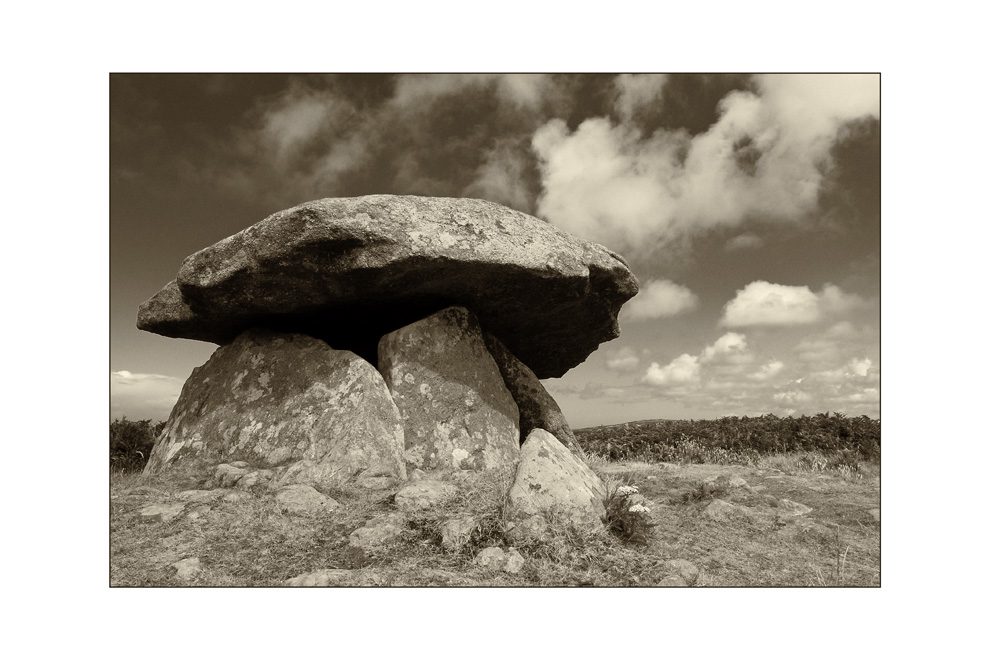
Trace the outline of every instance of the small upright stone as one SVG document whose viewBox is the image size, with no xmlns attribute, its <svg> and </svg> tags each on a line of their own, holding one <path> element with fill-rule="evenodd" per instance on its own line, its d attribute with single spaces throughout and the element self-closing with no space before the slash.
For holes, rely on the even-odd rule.
<svg viewBox="0 0 990 660">
<path fill-rule="evenodd" d="M 545 518 L 547 514 L 557 516 L 575 525 L 601 525 L 605 514 L 604 501 L 606 490 L 600 478 L 551 434 L 544 429 L 535 429 L 529 435 L 521 450 L 520 460 L 514 481 L 508 493 L 508 518 L 517 524 L 512 531 L 513 537 L 539 536 L 545 531 Z"/>
<path fill-rule="evenodd" d="M 472 313 L 461 307 L 451 307 L 382 337 L 379 347 L 379 368 L 398 408 L 405 428 L 405 454 L 407 469 L 437 470 L 444 469 L 485 470 L 515 463 L 519 453 L 519 409 L 506 387 L 496 364 L 485 345 L 480 326 Z"/>
</svg>

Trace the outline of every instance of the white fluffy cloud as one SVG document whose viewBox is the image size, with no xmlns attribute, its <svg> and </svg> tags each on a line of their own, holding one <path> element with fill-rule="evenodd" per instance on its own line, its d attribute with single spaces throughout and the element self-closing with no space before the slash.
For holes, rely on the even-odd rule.
<svg viewBox="0 0 990 660">
<path fill-rule="evenodd" d="M 648 368 L 643 380 L 646 384 L 657 387 L 664 387 L 672 385 L 680 385 L 697 382 L 700 377 L 700 366 L 698 357 L 687 354 L 683 354 L 662 368 L 657 362 L 653 362 Z"/>
<path fill-rule="evenodd" d="M 778 360 L 771 360 L 760 367 L 758 371 L 750 374 L 749 378 L 758 381 L 768 381 L 780 374 L 784 367 L 784 363 Z"/>
<path fill-rule="evenodd" d="M 728 332 L 702 351 L 700 358 L 703 363 L 743 364 L 750 362 L 752 358 L 749 352 L 745 336 L 734 332 Z"/>
<path fill-rule="evenodd" d="M 630 347 L 625 347 L 612 351 L 608 351 L 606 359 L 606 368 L 616 371 L 634 371 L 639 367 L 640 359 L 635 350 Z"/>
<path fill-rule="evenodd" d="M 831 163 L 830 152 L 846 122 L 868 116 L 879 116 L 879 76 L 831 75 L 767 75 L 756 78 L 757 93 L 733 91 L 720 101 L 720 119 L 707 132 L 692 137 L 683 131 L 658 130 L 647 138 L 625 119 L 616 126 L 603 117 L 586 120 L 572 132 L 560 118 L 549 121 L 536 131 L 531 142 L 541 165 L 543 189 L 537 210 L 553 223 L 573 233 L 629 254 L 647 254 L 713 228 L 738 226 L 753 217 L 766 221 L 799 222 L 815 209 L 820 188 Z M 642 83 L 620 82 L 618 114 L 626 119 L 644 93 Z"/>
<path fill-rule="evenodd" d="M 731 331 L 722 336 L 712 344 L 706 347 L 697 355 L 683 354 L 664 366 L 656 362 L 651 363 L 640 382 L 656 387 L 663 387 L 699 383 L 703 374 L 703 367 L 710 368 L 719 373 L 733 372 L 736 368 L 751 362 L 753 358 L 748 348 L 745 336 Z"/>
<path fill-rule="evenodd" d="M 726 304 L 720 324 L 727 327 L 764 326 L 783 326 L 815 323 L 828 314 L 842 313 L 863 304 L 862 299 L 855 295 L 846 293 L 836 286 L 827 283 L 819 294 L 813 293 L 809 287 L 776 284 L 760 280 L 752 282 L 737 292 L 735 298 Z"/>
<path fill-rule="evenodd" d="M 622 308 L 622 317 L 629 321 L 653 319 L 672 316 L 694 310 L 698 305 L 698 297 L 686 287 L 677 284 L 669 280 L 648 280 L 642 287 L 639 293 Z"/>
</svg>

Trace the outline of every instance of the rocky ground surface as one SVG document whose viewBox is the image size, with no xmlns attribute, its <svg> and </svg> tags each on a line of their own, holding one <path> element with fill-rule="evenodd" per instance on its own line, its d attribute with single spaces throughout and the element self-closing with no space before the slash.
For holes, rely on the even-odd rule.
<svg viewBox="0 0 990 660">
<path fill-rule="evenodd" d="M 880 586 L 880 480 L 875 466 L 845 474 L 739 466 L 592 462 L 592 467 L 612 488 L 626 483 L 639 489 L 635 501 L 648 508 L 652 527 L 646 544 L 625 543 L 611 535 L 562 528 L 543 541 L 512 545 L 500 519 L 502 484 L 490 478 L 434 482 L 419 475 L 405 488 L 374 492 L 340 489 L 322 493 L 310 487 L 275 488 L 261 479 L 243 487 L 223 487 L 214 474 L 179 473 L 166 476 L 114 475 L 111 480 L 111 586 L 126 586 Z"/>
</svg>

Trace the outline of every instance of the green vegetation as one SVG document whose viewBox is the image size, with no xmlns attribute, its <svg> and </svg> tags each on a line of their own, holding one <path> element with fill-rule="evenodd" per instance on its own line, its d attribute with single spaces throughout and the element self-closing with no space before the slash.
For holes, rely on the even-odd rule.
<svg viewBox="0 0 990 660">
<path fill-rule="evenodd" d="M 153 424 L 150 420 L 132 421 L 124 417 L 110 423 L 110 462 L 111 470 L 126 472 L 142 471 L 147 462 L 156 439 L 165 426 L 165 422 L 158 422 Z"/>
<path fill-rule="evenodd" d="M 606 485 L 604 525 L 586 529 L 549 517 L 546 537 L 532 540 L 513 539 L 504 511 L 511 471 L 462 476 L 455 497 L 430 509 L 396 516 L 399 533 L 378 546 L 359 548 L 349 536 L 372 521 L 399 515 L 392 493 L 343 488 L 327 491 L 341 506 L 312 517 L 292 515 L 277 503 L 272 490 L 219 491 L 206 502 L 178 495 L 184 490 L 210 488 L 207 465 L 194 465 L 146 477 L 139 472 L 163 424 L 122 419 L 111 423 L 111 586 L 280 586 L 290 578 L 315 571 L 337 569 L 331 584 L 356 586 L 880 586 L 879 421 L 822 414 L 797 420 L 766 417 L 689 422 L 639 422 L 576 432 L 588 453 L 587 463 Z M 489 547 L 515 548 L 526 561 L 520 572 L 510 573 L 473 563 L 479 551 Z M 181 514 L 166 521 L 145 520 L 141 513 L 148 505 L 181 504 Z M 180 576 L 175 563 L 196 557 L 201 569 L 190 577 Z M 450 527 L 467 519 L 474 523 L 466 527 Z"/>
<path fill-rule="evenodd" d="M 659 462 L 758 465 L 769 456 L 800 452 L 823 457 L 829 467 L 837 468 L 844 465 L 853 470 L 860 461 L 880 462 L 880 421 L 865 416 L 848 418 L 840 413 L 821 413 L 814 416 L 791 417 L 781 418 L 771 414 L 758 417 L 725 417 L 713 420 L 664 420 L 644 421 L 574 430 L 578 440 L 586 452 L 597 454 L 610 461 L 635 460 Z"/>
</svg>

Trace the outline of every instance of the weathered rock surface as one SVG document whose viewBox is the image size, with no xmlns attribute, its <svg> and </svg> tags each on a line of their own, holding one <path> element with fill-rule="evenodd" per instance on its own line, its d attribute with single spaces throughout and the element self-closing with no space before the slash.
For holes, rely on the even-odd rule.
<svg viewBox="0 0 990 660">
<path fill-rule="evenodd" d="M 752 519 L 759 517 L 759 514 L 748 507 L 731 503 L 721 499 L 714 499 L 702 510 L 701 515 L 707 518 L 718 521 L 724 521 L 735 517 Z"/>
<path fill-rule="evenodd" d="M 292 484 L 277 490 L 275 498 L 276 502 L 289 513 L 302 516 L 315 516 L 327 511 L 331 511 L 341 506 L 337 501 L 319 492 L 311 486 L 304 484 Z"/>
<path fill-rule="evenodd" d="M 514 548 L 510 548 L 507 552 L 497 547 L 489 547 L 480 551 L 473 560 L 473 563 L 483 567 L 492 568 L 514 574 L 518 573 L 523 567 L 525 560 L 519 552 Z"/>
<path fill-rule="evenodd" d="M 777 503 L 780 510 L 785 512 L 790 515 L 800 516 L 810 513 L 813 509 L 803 504 L 792 501 L 788 499 L 779 499 Z"/>
<path fill-rule="evenodd" d="M 193 579 L 201 569 L 201 560 L 197 557 L 183 559 L 183 560 L 173 563 L 172 567 L 176 568 L 176 577 L 184 581 Z"/>
<path fill-rule="evenodd" d="M 443 523 L 440 528 L 441 540 L 441 546 L 449 551 L 456 552 L 463 548 L 470 540 L 472 534 L 478 526 L 478 520 L 473 516 L 468 515 L 450 519 Z"/>
<path fill-rule="evenodd" d="M 583 452 L 557 403 L 544 387 L 533 371 L 512 354 L 499 339 L 488 332 L 484 332 L 484 339 L 487 347 L 498 367 L 507 388 L 511 394 L 519 410 L 520 438 L 525 439 L 535 428 L 541 428 L 549 432 L 578 456 L 582 456 Z"/>
<path fill-rule="evenodd" d="M 211 503 L 221 499 L 231 491 L 225 489 L 203 490 L 198 489 L 196 490 L 188 490 L 182 491 L 176 494 L 176 499 L 183 502 L 198 503 Z"/>
<path fill-rule="evenodd" d="M 490 469 L 514 463 L 519 453 L 519 413 L 494 360 L 486 348 L 478 321 L 469 311 L 461 307 L 451 307 L 382 337 L 379 346 L 379 368 L 398 409 L 405 429 L 405 458 L 408 469 L 433 470 L 447 468 L 475 470 Z"/>
<path fill-rule="evenodd" d="M 400 537 L 405 529 L 405 520 L 400 514 L 390 514 L 374 518 L 361 527 L 352 532 L 349 536 L 349 544 L 354 547 L 370 550 L 380 547 Z"/>
<path fill-rule="evenodd" d="M 680 577 L 689 585 L 694 584 L 697 580 L 700 574 L 700 570 L 690 561 L 683 559 L 673 559 L 665 562 L 665 568 Z"/>
<path fill-rule="evenodd" d="M 622 304 L 638 292 L 638 284 L 621 257 L 599 245 L 580 240 L 534 217 L 482 200 L 375 195 L 366 197 L 316 200 L 278 213 L 185 259 L 175 279 L 139 308 L 138 328 L 168 336 L 227 344 L 249 327 L 262 327 L 320 337 L 336 348 L 352 350 L 372 362 L 378 337 L 450 305 L 461 305 L 473 310 L 483 324 L 540 378 L 558 377 L 581 362 L 602 343 L 618 336 L 617 314 Z"/>
<path fill-rule="evenodd" d="M 181 503 L 171 503 L 169 504 L 155 504 L 144 507 L 138 512 L 138 518 L 140 522 L 148 523 L 165 522 L 169 522 L 180 516 L 186 504 Z"/>
<path fill-rule="evenodd" d="M 429 479 L 422 479 L 401 488 L 394 496 L 395 505 L 402 511 L 412 511 L 428 509 L 441 504 L 455 496 L 459 490 L 453 484 L 439 480 Z"/>
<path fill-rule="evenodd" d="M 187 382 L 151 455 L 144 474 L 153 474 L 193 456 L 213 463 L 246 459 L 260 468 L 252 481 L 262 486 L 277 476 L 262 469 L 304 460 L 287 479 L 284 474 L 278 483 L 307 483 L 330 489 L 354 479 L 387 477 L 397 482 L 405 480 L 402 425 L 396 408 L 382 378 L 372 365 L 349 351 L 336 351 L 320 340 L 300 334 L 283 334 L 255 329 L 242 334 L 233 343 L 218 349 L 206 364 L 194 370 Z M 252 469 L 233 462 L 216 475 L 217 487 L 248 487 Z"/>
<path fill-rule="evenodd" d="M 355 575 L 356 571 L 343 569 L 322 569 L 297 576 L 289 579 L 284 582 L 284 586 L 295 587 L 318 587 L 341 586 L 352 586 L 356 580 Z"/>
<path fill-rule="evenodd" d="M 510 534 L 517 537 L 541 536 L 545 529 L 545 519 L 547 514 L 577 525 L 601 525 L 605 513 L 604 504 L 606 489 L 600 478 L 551 434 L 544 429 L 534 429 L 522 445 L 519 464 L 513 483 L 509 490 L 507 517 L 516 524 Z"/>
</svg>

